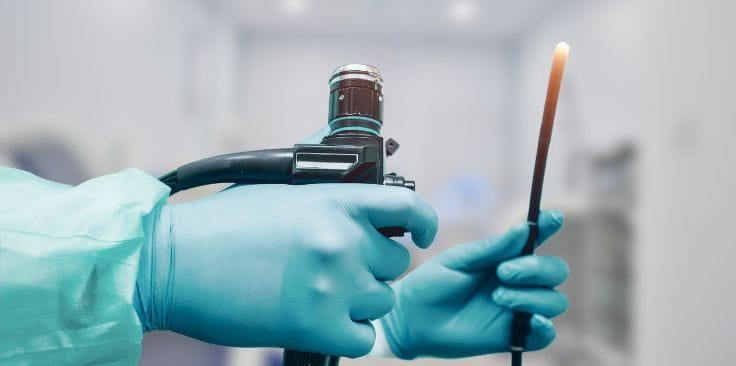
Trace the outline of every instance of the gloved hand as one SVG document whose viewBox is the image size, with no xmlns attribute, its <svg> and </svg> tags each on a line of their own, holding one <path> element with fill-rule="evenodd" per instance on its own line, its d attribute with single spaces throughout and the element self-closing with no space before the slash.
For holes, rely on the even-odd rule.
<svg viewBox="0 0 736 366">
<path fill-rule="evenodd" d="M 164 206 L 152 232 L 150 244 L 144 247 L 137 291 L 139 314 L 146 330 L 167 329 L 211 343 L 230 346 L 257 346 L 276 347 L 354 357 L 370 352 L 376 334 L 369 320 L 380 318 L 392 309 L 395 299 L 393 291 L 384 281 L 393 280 L 408 268 L 409 256 L 407 249 L 397 242 L 379 234 L 375 228 L 401 225 L 410 231 L 414 243 L 423 248 L 432 242 L 437 229 L 437 219 L 433 210 L 413 192 L 404 188 L 364 184 L 320 184 L 301 186 L 270 185 L 238 186 L 192 203 Z"/>
<path fill-rule="evenodd" d="M 555 329 L 549 318 L 561 315 L 568 307 L 567 297 L 551 288 L 562 283 L 568 277 L 568 268 L 565 262 L 557 257 L 529 256 L 517 257 L 523 248 L 529 232 L 528 224 L 524 223 L 516 226 L 502 236 L 456 246 L 448 250 L 411 272 L 393 286 L 397 296 L 396 307 L 381 320 L 389 344 L 397 357 L 407 359 L 419 356 L 430 356 L 448 358 L 473 356 L 483 354 L 508 351 L 513 310 L 534 313 L 531 322 L 531 332 L 527 339 L 528 350 L 545 348 L 555 338 Z M 555 212 L 543 212 L 539 219 L 539 244 L 557 231 L 563 222 L 562 214 Z"/>
</svg>

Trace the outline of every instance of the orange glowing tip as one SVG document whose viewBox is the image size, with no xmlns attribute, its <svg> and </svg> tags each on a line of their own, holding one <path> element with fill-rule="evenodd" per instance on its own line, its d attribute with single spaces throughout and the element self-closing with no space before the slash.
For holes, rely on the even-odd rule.
<svg viewBox="0 0 736 366">
<path fill-rule="evenodd" d="M 550 72 L 549 82 L 548 87 L 546 100 L 543 115 L 542 124 L 552 124 L 555 116 L 559 93 L 564 71 L 570 48 L 565 42 L 559 42 L 554 49 L 552 66 Z"/>
<path fill-rule="evenodd" d="M 556 46 L 554 50 L 547 91 L 541 124 L 533 177 L 532 182 L 532 188 L 529 205 L 528 217 L 528 221 L 532 223 L 536 223 L 539 215 L 541 197 L 548 152 L 551 138 L 561 85 L 565 67 L 569 52 L 569 47 L 565 42 L 560 42 Z M 530 243 L 524 250 L 524 254 L 532 254 L 534 247 L 534 243 Z"/>
</svg>

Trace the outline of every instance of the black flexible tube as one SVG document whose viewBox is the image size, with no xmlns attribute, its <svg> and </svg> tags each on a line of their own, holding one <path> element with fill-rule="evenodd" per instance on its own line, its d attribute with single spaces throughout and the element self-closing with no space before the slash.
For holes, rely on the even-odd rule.
<svg viewBox="0 0 736 366">
<path fill-rule="evenodd" d="M 511 351 L 511 356 L 512 360 L 511 362 L 511 366 L 522 366 L 522 351 Z"/>
<path fill-rule="evenodd" d="M 290 184 L 292 177 L 293 151 L 290 147 L 280 149 L 270 149 L 242 152 L 210 157 L 184 165 L 160 178 L 162 182 L 170 187 L 172 195 L 182 190 L 205 185 L 219 183 L 252 184 Z"/>
<path fill-rule="evenodd" d="M 332 356 L 316 353 L 295 351 L 286 349 L 283 356 L 283 366 L 338 366 L 339 364 L 340 357 L 336 356 Z"/>
</svg>

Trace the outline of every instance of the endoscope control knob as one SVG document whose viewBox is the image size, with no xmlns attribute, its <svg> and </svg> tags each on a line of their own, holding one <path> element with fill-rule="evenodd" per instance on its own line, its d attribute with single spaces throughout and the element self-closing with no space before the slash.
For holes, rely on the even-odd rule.
<svg viewBox="0 0 736 366">
<path fill-rule="evenodd" d="M 407 188 L 413 191 L 416 189 L 415 181 L 406 180 L 403 176 L 399 176 L 394 172 L 384 175 L 384 180 L 383 184 L 390 186 L 397 186 Z"/>
<path fill-rule="evenodd" d="M 386 141 L 385 146 L 385 148 L 387 157 L 390 156 L 394 155 L 397 150 L 399 149 L 400 145 L 397 141 L 392 138 L 390 138 Z"/>
</svg>

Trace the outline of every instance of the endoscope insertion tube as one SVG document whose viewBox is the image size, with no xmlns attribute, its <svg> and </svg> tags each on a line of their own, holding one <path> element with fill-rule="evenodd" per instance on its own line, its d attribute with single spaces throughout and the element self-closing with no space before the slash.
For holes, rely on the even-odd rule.
<svg viewBox="0 0 736 366">
<path fill-rule="evenodd" d="M 538 219 L 540 211 L 540 204 L 547 158 L 553 127 L 559 93 L 565 66 L 569 52 L 569 47 L 565 42 L 561 42 L 555 47 L 545 103 L 537 148 L 527 219 L 529 227 L 529 234 L 521 255 L 533 255 L 539 233 L 538 228 Z M 531 313 L 517 312 L 513 315 L 510 348 L 512 359 L 512 366 L 522 366 L 522 353 L 525 349 L 526 338 L 530 331 Z"/>
</svg>

